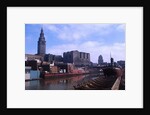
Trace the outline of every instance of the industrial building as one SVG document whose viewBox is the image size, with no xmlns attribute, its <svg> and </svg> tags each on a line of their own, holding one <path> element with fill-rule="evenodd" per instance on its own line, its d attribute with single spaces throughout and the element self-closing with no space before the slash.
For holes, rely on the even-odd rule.
<svg viewBox="0 0 150 115">
<path fill-rule="evenodd" d="M 90 64 L 90 54 L 89 53 L 81 52 L 77 51 L 79 50 L 73 50 L 75 51 L 64 52 L 63 55 L 63 62 L 66 63 L 71 63 L 75 65 L 76 66 L 82 67 L 83 66 L 89 66 Z"/>
</svg>

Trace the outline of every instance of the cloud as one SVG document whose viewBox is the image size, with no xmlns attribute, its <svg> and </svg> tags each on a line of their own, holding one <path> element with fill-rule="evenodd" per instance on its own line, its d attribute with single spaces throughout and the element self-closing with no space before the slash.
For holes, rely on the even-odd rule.
<svg viewBox="0 0 150 115">
<path fill-rule="evenodd" d="M 125 26 L 125 24 L 122 24 L 118 25 L 116 29 L 119 31 L 125 31 L 126 24 Z"/>
<path fill-rule="evenodd" d="M 86 39 L 90 36 L 92 36 L 96 34 L 97 35 L 101 36 L 109 34 L 111 32 L 112 32 L 114 24 L 52 24 L 48 25 L 43 25 L 44 27 L 45 28 L 52 32 L 55 32 L 53 33 L 57 34 L 57 38 L 59 39 L 71 41 L 73 40 Z"/>
<path fill-rule="evenodd" d="M 91 61 L 95 63 L 97 63 L 98 59 L 98 56 L 102 54 L 104 61 L 110 62 L 110 52 L 115 61 L 120 60 L 125 60 L 125 43 L 118 43 L 123 41 L 120 40 L 124 39 L 124 35 L 121 31 L 125 31 L 125 24 L 43 24 L 42 26 L 44 29 L 44 34 L 46 39 L 46 43 L 50 43 L 46 45 L 47 49 L 47 53 L 49 53 L 57 55 L 62 55 L 64 51 L 65 52 L 69 51 L 76 50 L 83 52 L 87 52 L 90 53 Z M 34 32 L 31 28 L 32 32 L 28 30 L 28 35 L 26 32 L 26 52 L 30 52 L 31 49 L 35 49 L 34 52 L 37 52 L 37 42 L 39 37 L 40 31 L 39 29 L 41 25 L 35 25 L 39 27 L 34 27 L 39 30 L 37 31 L 39 32 Z"/>
<path fill-rule="evenodd" d="M 86 41 L 86 42 L 79 44 L 66 44 L 54 46 L 50 48 L 49 48 L 47 53 L 49 53 L 57 55 L 63 55 L 63 52 L 71 51 L 73 50 L 77 50 L 81 52 L 85 52 L 90 53 L 90 57 L 92 62 L 97 63 L 98 61 L 98 56 L 101 55 L 103 56 L 104 61 L 109 62 L 110 62 L 110 53 L 111 51 L 111 56 L 113 57 L 115 61 L 121 60 L 125 60 L 125 43 L 115 43 L 111 45 L 108 45 L 102 44 L 96 41 Z"/>
</svg>

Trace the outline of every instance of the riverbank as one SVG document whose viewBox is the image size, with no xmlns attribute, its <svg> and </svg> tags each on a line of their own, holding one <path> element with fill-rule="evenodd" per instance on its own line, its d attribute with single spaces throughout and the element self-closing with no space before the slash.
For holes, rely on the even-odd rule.
<svg viewBox="0 0 150 115">
<path fill-rule="evenodd" d="M 91 79 L 95 79 L 100 75 L 96 74 L 86 74 L 88 75 L 83 75 L 71 76 L 55 77 L 51 77 L 48 79 L 35 80 L 27 81 L 25 83 L 25 89 L 28 90 L 74 90 L 74 87 L 73 86 L 83 82 L 89 81 Z"/>
<path fill-rule="evenodd" d="M 90 75 L 101 76 L 101 74 L 99 73 L 86 73 L 82 74 L 72 74 L 65 76 L 66 75 L 58 76 L 56 74 L 48 77 L 42 78 L 44 77 L 31 79 L 26 79 L 25 82 L 30 81 L 39 80 L 43 80 L 46 79 L 44 80 L 48 79 L 52 79 L 50 80 L 57 79 L 61 78 L 59 79 L 64 78 L 69 78 L 77 76 L 80 76 L 78 77 L 85 75 Z"/>
<path fill-rule="evenodd" d="M 27 79 L 24 81 L 32 81 L 37 80 L 41 80 L 43 78 L 34 78 L 32 79 Z"/>
</svg>

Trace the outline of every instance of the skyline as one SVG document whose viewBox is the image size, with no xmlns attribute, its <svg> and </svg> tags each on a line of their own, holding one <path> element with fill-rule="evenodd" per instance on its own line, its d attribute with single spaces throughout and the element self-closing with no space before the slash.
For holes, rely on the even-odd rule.
<svg viewBox="0 0 150 115">
<path fill-rule="evenodd" d="M 56 55 L 62 55 L 63 57 L 63 52 L 71 51 L 73 50 L 77 50 L 81 52 L 85 52 L 90 53 L 90 58 L 93 63 L 97 63 L 99 55 L 103 55 L 104 62 L 110 62 L 110 53 L 112 54 L 111 55 L 114 59 L 114 61 L 125 60 L 125 24 L 25 24 L 25 53 L 28 54 L 36 54 L 37 52 L 37 42 L 39 38 L 41 29 L 42 27 L 43 29 L 46 42 L 46 51 L 47 55 L 48 53 Z"/>
</svg>

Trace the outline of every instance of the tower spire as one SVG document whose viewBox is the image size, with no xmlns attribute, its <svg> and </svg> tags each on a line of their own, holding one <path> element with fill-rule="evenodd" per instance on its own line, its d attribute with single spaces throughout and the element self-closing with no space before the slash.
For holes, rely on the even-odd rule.
<svg viewBox="0 0 150 115">
<path fill-rule="evenodd" d="M 40 38 L 39 36 L 38 47 L 38 53 L 36 54 L 43 55 L 44 54 L 45 56 L 46 50 L 46 43 L 43 30 L 43 27 L 41 27 Z"/>
<path fill-rule="evenodd" d="M 43 40 L 41 39 L 45 40 L 43 29 L 43 27 L 41 27 L 41 31 L 39 39 L 40 39 Z"/>
<path fill-rule="evenodd" d="M 41 27 L 41 33 L 43 33 L 43 27 Z"/>
</svg>

